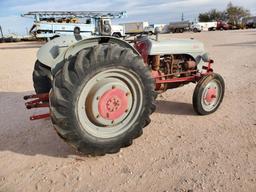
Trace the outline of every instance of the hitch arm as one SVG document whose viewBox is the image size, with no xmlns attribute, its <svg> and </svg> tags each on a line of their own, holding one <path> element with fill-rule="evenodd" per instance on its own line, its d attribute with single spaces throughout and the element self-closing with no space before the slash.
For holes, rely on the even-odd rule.
<svg viewBox="0 0 256 192">
<path fill-rule="evenodd" d="M 38 94 L 28 95 L 24 96 L 24 100 L 31 100 L 27 102 L 25 102 L 25 105 L 27 109 L 40 108 L 45 108 L 49 107 L 49 95 L 48 93 L 44 93 L 42 94 Z M 44 113 L 46 114 L 42 114 L 30 116 L 30 120 L 35 120 L 42 119 L 50 117 L 50 113 Z"/>
</svg>

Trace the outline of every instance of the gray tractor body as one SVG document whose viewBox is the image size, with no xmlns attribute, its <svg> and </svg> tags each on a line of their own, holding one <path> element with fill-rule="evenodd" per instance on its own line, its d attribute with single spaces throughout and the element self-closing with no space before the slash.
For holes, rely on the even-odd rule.
<svg viewBox="0 0 256 192">
<path fill-rule="evenodd" d="M 176 39 L 159 41 L 145 37 L 145 38 L 140 40 L 147 42 L 148 46 L 148 55 L 170 55 L 168 54 L 177 55 L 188 55 L 194 58 L 195 62 L 196 61 L 199 72 L 201 72 L 203 64 L 209 60 L 208 55 L 205 51 L 203 43 L 197 40 L 191 39 Z"/>
<path fill-rule="evenodd" d="M 104 37 L 105 36 L 97 37 L 93 37 L 81 39 L 82 37 L 77 38 L 76 36 L 61 36 L 50 41 L 41 47 L 37 53 L 37 59 L 43 64 L 51 68 L 52 73 L 54 74 L 62 67 L 66 60 L 74 56 L 81 50 L 89 47 L 93 47 L 101 43 L 111 43 L 121 45 L 119 46 L 129 48 L 131 49 L 137 54 L 139 54 L 131 45 L 124 41 L 114 37 L 108 37 L 110 36 Z"/>
<path fill-rule="evenodd" d="M 53 39 L 44 45 L 40 48 L 37 54 L 37 59 L 43 64 L 51 68 L 52 73 L 54 74 L 62 67 L 66 60 L 75 55 L 82 49 L 95 46 L 101 43 L 110 43 L 117 44 L 122 47 L 129 48 L 135 53 L 139 54 L 137 50 L 130 44 L 125 41 L 118 39 L 118 38 L 106 36 L 107 37 L 92 37 L 83 39 L 72 36 L 64 36 Z M 145 37 L 144 39 L 149 45 L 148 50 L 148 54 L 151 55 L 179 54 L 186 54 L 192 56 L 198 64 L 198 68 L 200 71 L 200 63 L 205 63 L 202 61 L 207 61 L 208 57 L 204 50 L 204 47 L 202 43 L 196 40 L 190 39 L 175 39 L 171 40 L 159 41 Z"/>
</svg>

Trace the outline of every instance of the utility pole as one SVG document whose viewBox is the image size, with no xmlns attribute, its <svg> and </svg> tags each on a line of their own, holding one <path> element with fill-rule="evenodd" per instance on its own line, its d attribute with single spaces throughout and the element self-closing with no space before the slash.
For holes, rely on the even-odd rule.
<svg viewBox="0 0 256 192">
<path fill-rule="evenodd" d="M 181 22 L 182 21 L 184 21 L 184 13 L 182 12 Z"/>
</svg>

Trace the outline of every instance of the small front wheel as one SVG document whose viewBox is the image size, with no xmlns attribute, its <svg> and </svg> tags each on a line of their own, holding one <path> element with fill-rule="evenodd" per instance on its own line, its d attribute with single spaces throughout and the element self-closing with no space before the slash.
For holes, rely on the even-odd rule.
<svg viewBox="0 0 256 192">
<path fill-rule="evenodd" d="M 212 113 L 216 111 L 220 105 L 223 99 L 225 90 L 225 84 L 223 79 L 219 74 L 213 73 L 211 74 L 206 76 L 201 79 L 197 85 L 194 91 L 193 98 L 193 107 L 195 111 L 196 112 L 200 115 L 207 115 Z"/>
</svg>

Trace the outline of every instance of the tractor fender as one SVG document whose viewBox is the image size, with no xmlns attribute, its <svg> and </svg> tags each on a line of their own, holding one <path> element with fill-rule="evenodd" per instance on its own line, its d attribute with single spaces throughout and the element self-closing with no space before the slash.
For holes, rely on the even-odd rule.
<svg viewBox="0 0 256 192">
<path fill-rule="evenodd" d="M 114 37 L 107 36 L 95 37 L 91 37 L 83 39 L 82 40 L 80 35 L 80 39 L 79 39 L 74 36 L 64 36 L 62 37 L 56 38 L 51 41 L 50 41 L 40 48 L 37 54 L 37 59 L 42 63 L 45 65 L 50 67 L 53 75 L 56 74 L 59 69 L 62 68 L 66 61 L 70 60 L 70 59 L 83 49 L 96 46 L 96 45 L 104 43 L 117 44 L 122 47 L 130 49 L 137 55 L 140 55 L 136 49 L 131 45 L 125 41 Z"/>
</svg>

